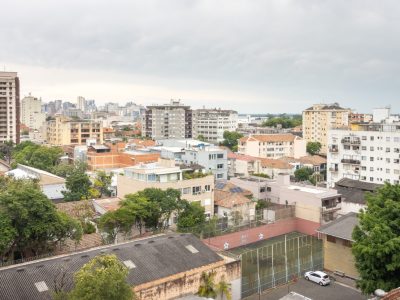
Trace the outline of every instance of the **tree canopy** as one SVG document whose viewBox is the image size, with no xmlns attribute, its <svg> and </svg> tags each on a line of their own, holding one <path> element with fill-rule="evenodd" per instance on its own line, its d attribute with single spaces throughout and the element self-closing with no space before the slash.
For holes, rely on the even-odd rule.
<svg viewBox="0 0 400 300">
<path fill-rule="evenodd" d="M 94 258 L 82 267 L 74 276 L 74 282 L 75 286 L 68 296 L 68 300 L 130 300 L 135 299 L 132 288 L 127 282 L 128 270 L 118 259 L 115 255 L 101 255 Z"/>
<path fill-rule="evenodd" d="M 358 287 L 366 294 L 371 293 L 378 288 L 387 291 L 396 288 L 400 286 L 400 185 L 392 185 L 387 183 L 374 194 L 369 194 L 366 196 L 367 206 L 366 210 L 359 213 L 359 225 L 354 228 L 353 235 L 354 242 L 352 248 L 360 278 L 357 282 Z"/>
<path fill-rule="evenodd" d="M 12 156 L 13 156 L 15 163 L 13 164 L 21 164 L 26 165 L 43 170 L 50 172 L 52 172 L 52 169 L 58 164 L 59 160 L 63 153 L 62 149 L 59 147 L 48 147 L 35 144 L 29 141 L 25 141 L 15 146 Z"/>
<path fill-rule="evenodd" d="M 178 230 L 186 230 L 190 228 L 195 228 L 200 226 L 204 224 L 206 220 L 205 211 L 204 209 L 199 202 L 190 202 L 184 201 L 183 206 L 183 210 L 179 213 L 177 227 L 178 225 Z"/>
<path fill-rule="evenodd" d="M 267 127 L 275 127 L 281 124 L 282 128 L 292 128 L 298 126 L 302 124 L 302 117 L 303 116 L 299 115 L 290 116 L 283 114 L 283 115 L 276 117 L 271 117 L 262 124 L 262 126 Z"/>
<path fill-rule="evenodd" d="M 233 151 L 236 152 L 238 147 L 238 140 L 244 136 L 242 134 L 235 131 L 229 132 L 231 131 L 225 131 L 223 134 L 223 138 L 224 138 L 223 142 L 220 144 L 227 147 Z"/>
<path fill-rule="evenodd" d="M 310 180 L 311 175 L 313 174 L 313 170 L 311 168 L 303 167 L 298 169 L 294 172 L 294 173 L 296 180 L 301 181 L 305 181 Z"/>
<path fill-rule="evenodd" d="M 306 151 L 311 155 L 315 155 L 319 153 L 321 149 L 321 145 L 322 146 L 320 142 L 308 142 L 306 146 Z"/>
<path fill-rule="evenodd" d="M 58 242 L 68 239 L 79 241 L 82 235 L 82 228 L 79 222 L 63 213 L 57 211 L 54 205 L 42 192 L 36 183 L 28 180 L 15 180 L 11 178 L 0 178 L 0 260 L 13 259 L 14 255 L 24 257 L 46 253 L 52 250 Z"/>
<path fill-rule="evenodd" d="M 92 183 L 89 178 L 89 177 L 82 168 L 81 165 L 78 164 L 74 166 L 73 171 L 70 171 L 66 178 L 66 187 L 67 191 L 63 191 L 64 199 L 66 201 L 74 201 L 84 199 L 88 199 L 91 194 L 90 190 Z"/>
</svg>

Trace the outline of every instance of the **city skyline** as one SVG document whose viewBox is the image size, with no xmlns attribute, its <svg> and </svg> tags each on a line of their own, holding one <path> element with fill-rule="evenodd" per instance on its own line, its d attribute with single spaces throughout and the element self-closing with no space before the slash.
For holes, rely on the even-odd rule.
<svg viewBox="0 0 400 300">
<path fill-rule="evenodd" d="M 255 113 L 260 111 L 268 113 L 296 113 L 315 103 L 329 103 L 336 102 L 360 112 L 367 112 L 378 106 L 392 105 L 393 111 L 400 111 L 398 70 L 400 44 L 395 37 L 399 35 L 400 25 L 397 16 L 400 10 L 400 5 L 392 1 L 385 1 L 378 4 L 371 1 L 332 1 L 320 2 L 298 1 L 280 1 L 258 2 L 238 1 L 224 5 L 224 10 L 212 1 L 188 2 L 171 1 L 119 2 L 111 7 L 104 1 L 54 3 L 50 1 L 16 2 L 6 4 L 16 15 L 4 15 L 0 21 L 3 35 L 7 41 L 0 50 L 0 66 L 9 71 L 17 71 L 21 80 L 21 97 L 30 93 L 47 101 L 58 99 L 73 101 L 79 94 L 100 104 L 109 101 L 134 101 L 141 105 L 161 104 L 173 99 L 182 99 L 184 103 L 193 107 L 228 107 L 243 113 Z"/>
</svg>

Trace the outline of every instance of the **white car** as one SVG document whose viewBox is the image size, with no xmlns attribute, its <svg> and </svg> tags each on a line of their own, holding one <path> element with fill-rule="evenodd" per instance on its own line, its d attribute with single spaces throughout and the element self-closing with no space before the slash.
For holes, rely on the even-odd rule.
<svg viewBox="0 0 400 300">
<path fill-rule="evenodd" d="M 310 272 L 306 272 L 304 276 L 306 280 L 309 280 L 319 284 L 319 285 L 324 286 L 330 284 L 330 280 L 329 276 L 325 273 L 320 271 L 308 271 Z"/>
</svg>

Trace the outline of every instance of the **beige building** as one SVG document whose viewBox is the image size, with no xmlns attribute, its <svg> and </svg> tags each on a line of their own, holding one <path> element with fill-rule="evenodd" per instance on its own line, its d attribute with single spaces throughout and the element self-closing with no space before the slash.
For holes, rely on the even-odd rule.
<svg viewBox="0 0 400 300">
<path fill-rule="evenodd" d="M 299 137 L 292 134 L 265 134 L 263 135 L 252 135 L 241 138 L 238 142 L 238 153 L 241 154 L 264 158 L 274 159 L 281 158 L 286 156 L 298 158 L 306 155 L 306 141 Z"/>
<path fill-rule="evenodd" d="M 147 106 L 145 113 L 142 120 L 142 136 L 154 139 L 165 139 L 174 138 L 178 139 L 185 138 L 192 138 L 192 111 L 189 106 L 184 105 L 179 101 L 171 100 L 169 104 Z"/>
<path fill-rule="evenodd" d="M 51 120 L 47 122 L 46 134 L 47 142 L 48 144 L 57 146 L 68 145 L 78 145 L 85 144 L 88 139 L 94 140 L 95 138 L 97 144 L 103 144 L 103 129 L 100 122 L 84 121 L 74 121 L 64 116 L 57 116 L 55 120 Z"/>
<path fill-rule="evenodd" d="M 41 109 L 42 103 L 41 99 L 40 99 L 30 95 L 25 97 L 21 101 L 21 123 L 34 130 L 40 130 L 40 129 L 46 121 L 46 117 L 45 113 L 42 113 Z"/>
<path fill-rule="evenodd" d="M 190 202 L 197 201 L 205 208 L 205 212 L 208 217 L 214 215 L 214 176 L 197 172 L 198 176 L 189 176 L 193 179 L 184 179 L 187 178 L 179 166 L 175 166 L 175 160 L 160 159 L 157 163 L 140 164 L 130 167 L 124 169 L 124 173 L 118 175 L 117 182 L 117 197 L 122 198 L 128 194 L 139 192 L 147 188 L 159 188 L 163 190 L 170 188 L 181 191 L 182 198 Z"/>
<path fill-rule="evenodd" d="M 303 137 L 306 142 L 320 142 L 322 147 L 320 153 L 327 153 L 328 135 L 328 130 L 332 128 L 343 128 L 349 126 L 349 117 L 351 110 L 340 107 L 338 103 L 331 104 L 316 104 L 309 108 L 303 111 Z"/>
<path fill-rule="evenodd" d="M 20 90 L 19 79 L 16 72 L 0 72 L 0 142 L 12 141 L 15 143 L 20 143 Z"/>
<path fill-rule="evenodd" d="M 323 236 L 324 252 L 324 268 L 330 271 L 338 273 L 355 279 L 359 278 L 359 274 L 355 266 L 355 261 L 351 248 L 353 241 L 352 234 L 353 230 L 358 223 L 358 218 L 356 213 L 349 213 L 346 215 L 339 218 L 332 222 L 321 227 L 317 230 L 318 234 Z"/>
</svg>

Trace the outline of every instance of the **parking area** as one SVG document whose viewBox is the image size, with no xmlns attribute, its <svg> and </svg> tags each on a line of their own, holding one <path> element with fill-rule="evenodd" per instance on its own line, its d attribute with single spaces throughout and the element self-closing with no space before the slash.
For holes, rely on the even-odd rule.
<svg viewBox="0 0 400 300">
<path fill-rule="evenodd" d="M 336 299 L 345 300 L 363 300 L 368 298 L 363 295 L 357 290 L 353 288 L 338 282 L 333 282 L 327 286 L 320 286 L 317 284 L 306 280 L 302 278 L 295 283 L 289 284 L 289 291 L 293 291 L 297 293 L 312 299 L 313 300 L 338 300 Z M 257 295 L 253 295 L 250 297 L 244 299 L 248 300 L 254 300 L 258 299 L 267 300 L 276 300 L 281 298 L 288 294 L 288 286 L 284 285 L 274 289 L 269 290 L 264 293 L 260 297 Z"/>
</svg>

